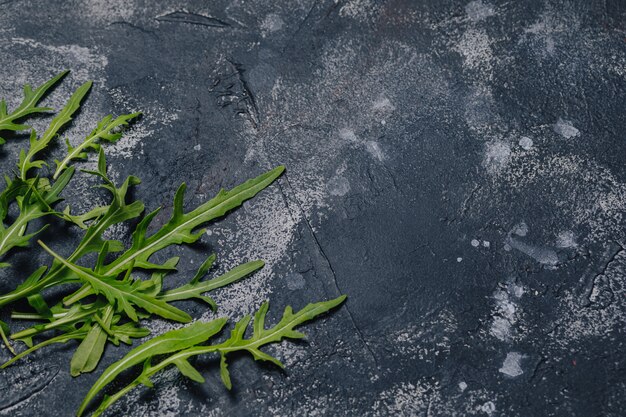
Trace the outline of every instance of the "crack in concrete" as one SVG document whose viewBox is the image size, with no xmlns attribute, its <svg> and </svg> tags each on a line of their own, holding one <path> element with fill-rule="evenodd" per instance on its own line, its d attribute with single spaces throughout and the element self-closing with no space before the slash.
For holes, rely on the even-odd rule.
<svg viewBox="0 0 626 417">
<path fill-rule="evenodd" d="M 16 407 L 28 400 L 48 387 L 58 374 L 60 368 L 56 367 L 52 367 L 43 371 L 53 370 L 51 376 L 41 386 L 37 386 L 30 392 L 27 391 L 25 394 L 19 395 L 13 401 L 6 405 L 0 408 L 0 411 L 5 411 Z M 39 376 L 41 380 L 41 373 Z"/>
<path fill-rule="evenodd" d="M 605 253 L 605 259 L 608 254 L 608 259 L 603 263 L 598 273 L 597 273 L 587 282 L 581 301 L 581 305 L 586 308 L 592 304 L 591 297 L 596 284 L 597 279 L 605 274 L 611 264 L 615 261 L 617 256 L 623 251 L 626 250 L 619 244 L 617 244 L 607 249 Z"/>
<path fill-rule="evenodd" d="M 301 205 L 295 196 L 294 199 L 299 209 L 305 224 L 311 235 L 315 244 L 326 263 L 332 275 L 334 286 L 338 294 L 343 294 L 338 284 L 337 275 L 328 256 L 319 241 Z M 359 338 L 368 352 L 377 368 L 379 368 L 378 361 L 373 351 L 355 320 L 347 304 L 344 304 L 344 308 L 348 315 L 351 322 L 357 333 Z M 293 190 L 286 173 L 282 175 L 289 189 Z M 278 187 L 285 200 L 288 200 L 281 186 Z"/>
</svg>

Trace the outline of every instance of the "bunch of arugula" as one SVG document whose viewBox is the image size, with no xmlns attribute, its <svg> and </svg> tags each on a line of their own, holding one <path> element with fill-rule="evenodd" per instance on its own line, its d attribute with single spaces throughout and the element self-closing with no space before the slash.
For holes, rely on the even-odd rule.
<svg viewBox="0 0 626 417">
<path fill-rule="evenodd" d="M 129 190 L 141 182 L 136 176 L 129 176 L 118 186 L 108 177 L 105 153 L 100 143 L 119 141 L 125 127 L 141 113 L 104 117 L 86 138 L 73 147 L 67 139 L 67 152 L 50 170 L 46 161 L 38 157 L 70 122 L 91 88 L 91 82 L 80 85 L 40 137 L 32 127 L 21 123 L 29 115 L 52 111 L 47 107 L 38 107 L 39 103 L 68 72 L 64 71 L 34 90 L 29 86 L 24 86 L 24 97 L 20 105 L 9 114 L 5 100 L 0 101 L 0 134 L 31 130 L 28 148 L 21 150 L 16 172 L 5 174 L 6 186 L 0 194 L 0 260 L 4 260 L 13 248 L 26 247 L 42 229 L 32 232 L 28 227 L 34 220 L 52 217 L 84 229 L 82 238 L 68 257 L 64 258 L 42 241 L 37 242 L 52 257 L 51 265 L 38 268 L 14 290 L 0 296 L 0 308 L 25 298 L 33 312 L 12 312 L 12 319 L 40 322 L 8 336 L 9 326 L 0 321 L 0 336 L 15 356 L 3 364 L 4 368 L 37 350 L 53 344 L 79 341 L 70 363 L 70 371 L 73 377 L 96 369 L 107 344 L 132 344 L 132 339 L 147 337 L 151 333 L 139 321 L 155 316 L 182 323 L 189 323 L 193 317 L 170 303 L 181 300 L 198 299 L 216 311 L 217 305 L 206 293 L 242 279 L 263 267 L 263 261 L 255 260 L 240 265 L 214 279 L 204 280 L 215 260 L 215 255 L 209 256 L 188 284 L 169 290 L 163 290 L 163 279 L 176 268 L 180 258 L 174 257 L 160 264 L 150 260 L 154 254 L 170 246 L 195 243 L 204 233 L 203 226 L 236 208 L 268 186 L 282 174 L 284 167 L 279 166 L 228 191 L 222 190 L 212 199 L 187 212 L 183 208 L 185 183 L 175 193 L 172 216 L 157 231 L 148 235 L 148 230 L 160 209 L 145 214 L 142 201 L 130 201 Z M 230 389 L 231 384 L 226 363 L 226 354 L 236 351 L 248 351 L 258 360 L 267 360 L 282 367 L 281 362 L 258 349 L 266 344 L 304 337 L 293 328 L 341 304 L 346 296 L 309 305 L 295 314 L 287 307 L 280 322 L 269 330 L 263 327 L 269 304 L 264 303 L 255 315 L 252 337 L 244 336 L 251 318 L 246 316 L 236 323 L 228 339 L 218 344 L 204 345 L 222 330 L 228 319 L 220 318 L 207 323 L 200 322 L 163 334 L 133 349 L 122 359 L 107 369 L 89 392 L 78 413 L 82 414 L 89 403 L 101 389 L 123 371 L 140 363 L 145 364 L 140 377 L 111 397 L 105 397 L 95 414 L 100 413 L 128 391 L 141 384 L 151 387 L 150 376 L 170 365 L 176 365 L 183 375 L 200 382 L 204 379 L 187 359 L 201 354 L 216 353 L 221 354 L 221 375 L 225 385 Z M 98 152 L 97 170 L 82 170 L 98 178 L 111 196 L 109 204 L 95 207 L 86 213 L 75 215 L 67 204 L 62 211 L 57 209 L 62 199 L 61 194 L 74 175 L 73 162 L 88 159 L 88 151 Z M 119 240 L 105 239 L 105 232 L 113 226 L 138 219 L 132 234 L 130 247 L 126 248 Z M 43 292 L 53 287 L 72 291 L 57 304 L 49 306 Z M 8 339 L 23 341 L 28 348 L 19 353 L 14 352 Z M 138 271 L 152 272 L 150 279 L 136 277 Z M 98 254 L 90 266 L 83 265 L 90 259 L 87 254 Z M 161 359 L 156 365 L 151 364 L 155 357 Z M 9 267 L 8 262 L 1 262 L 0 267 Z"/>
</svg>

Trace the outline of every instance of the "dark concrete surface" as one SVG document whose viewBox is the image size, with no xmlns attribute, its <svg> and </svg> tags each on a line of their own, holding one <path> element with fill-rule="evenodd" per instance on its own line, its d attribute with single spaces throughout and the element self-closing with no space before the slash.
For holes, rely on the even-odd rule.
<svg viewBox="0 0 626 417">
<path fill-rule="evenodd" d="M 0 95 L 15 104 L 23 83 L 39 84 L 63 68 L 73 72 L 46 101 L 57 108 L 79 83 L 93 78 L 95 88 L 67 136 L 77 142 L 105 114 L 142 110 L 145 116 L 120 143 L 107 148 L 113 176 L 118 180 L 133 172 L 144 180 L 135 194 L 151 209 L 163 204 L 167 215 L 178 183 L 187 181 L 189 208 L 211 197 L 221 186 L 232 186 L 282 162 L 288 174 L 244 207 L 211 227 L 202 247 L 169 250 L 184 257 L 174 282 L 186 280 L 211 248 L 218 253 L 221 270 L 260 256 L 269 263 L 262 273 L 216 294 L 221 313 L 237 318 L 271 299 L 273 312 L 346 293 L 350 300 L 341 310 L 306 327 L 309 342 L 271 348 L 287 365 L 285 373 L 243 357 L 232 363 L 233 393 L 222 388 L 215 361 L 207 360 L 201 368 L 208 381 L 200 386 L 169 370 L 157 379 L 155 390 L 138 389 L 107 412 L 111 416 L 622 416 L 626 414 L 626 218 L 626 117 L 626 3 L 622 1 L 375 1 L 144 1 L 140 0 L 54 1 L 0 1 Z M 74 380 L 69 374 L 70 346 L 53 347 L 0 374 L 0 414 L 10 416 L 71 416 L 99 372 L 127 350 L 108 348 L 100 371 Z M 93 202 L 92 182 L 83 177 L 67 197 L 84 210 Z M 199 319 L 214 317 L 202 306 L 191 302 L 184 307 Z M 0 282 L 2 292 L 13 288 L 22 277 L 4 273 Z M 2 154 L 2 167 L 13 165 L 18 141 Z M 156 320 L 147 325 L 158 334 L 173 325 Z M 49 261 L 42 253 L 37 263 L 22 261 L 24 270 Z M 128 238 L 126 228 L 110 232 Z"/>
</svg>

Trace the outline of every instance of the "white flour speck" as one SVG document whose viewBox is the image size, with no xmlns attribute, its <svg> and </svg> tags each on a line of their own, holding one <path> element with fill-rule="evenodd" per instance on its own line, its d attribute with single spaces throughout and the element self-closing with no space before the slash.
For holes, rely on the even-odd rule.
<svg viewBox="0 0 626 417">
<path fill-rule="evenodd" d="M 525 150 L 529 150 L 532 148 L 533 144 L 533 142 L 531 138 L 523 136 L 519 141 L 519 144 L 521 148 Z"/>
<path fill-rule="evenodd" d="M 521 366 L 521 363 L 525 356 L 517 352 L 509 352 L 506 357 L 501 368 L 498 371 L 502 373 L 509 377 L 514 378 L 523 374 L 524 372 Z"/>
<path fill-rule="evenodd" d="M 571 121 L 565 120 L 559 118 L 555 125 L 553 126 L 553 130 L 558 134 L 567 139 L 579 136 L 580 132 L 576 127 L 574 127 Z"/>
<path fill-rule="evenodd" d="M 472 1 L 466 5 L 465 10 L 467 14 L 469 19 L 473 21 L 479 21 L 495 15 L 495 12 L 492 5 L 485 3 L 480 0 Z"/>
</svg>

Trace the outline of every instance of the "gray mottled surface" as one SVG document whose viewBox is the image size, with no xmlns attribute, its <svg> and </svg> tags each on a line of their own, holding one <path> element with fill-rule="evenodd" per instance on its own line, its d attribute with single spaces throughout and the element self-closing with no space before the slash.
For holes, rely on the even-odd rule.
<svg viewBox="0 0 626 417">
<path fill-rule="evenodd" d="M 263 272 L 216 295 L 223 314 L 239 317 L 269 298 L 276 310 L 346 293 L 351 297 L 343 309 L 307 327 L 308 343 L 283 345 L 272 349 L 289 367 L 284 373 L 242 357 L 231 366 L 236 389 L 230 394 L 221 386 L 213 360 L 201 367 L 208 383 L 198 386 L 168 371 L 158 379 L 155 391 L 138 390 L 117 404 L 107 415 L 163 416 L 346 415 L 620 416 L 626 414 L 626 249 L 625 81 L 626 73 L 626 4 L 622 1 L 302 1 L 31 1 L 0 2 L 0 96 L 16 99 L 23 82 L 39 83 L 65 67 L 74 72 L 47 100 L 57 107 L 82 80 L 95 79 L 95 87 L 68 137 L 75 142 L 104 114 L 143 109 L 145 117 L 119 144 L 109 148 L 112 174 L 119 179 L 132 172 L 144 179 L 136 194 L 152 208 L 164 203 L 167 212 L 179 182 L 189 182 L 189 207 L 207 199 L 221 187 L 233 185 L 282 162 L 289 173 L 263 194 L 211 228 L 202 248 L 174 250 L 187 260 L 174 280 L 187 279 L 210 247 L 218 252 L 222 269 L 259 256 L 269 263 Z M 73 380 L 68 373 L 69 347 L 53 347 L 0 375 L 0 414 L 15 416 L 71 415 L 97 374 Z M 87 209 L 93 194 L 85 178 L 67 197 Z M 0 285 L 6 291 L 19 282 L 19 276 L 5 274 Z M 2 154 L 2 166 L 13 166 L 16 145 Z M 196 317 L 211 318 L 201 305 L 187 304 Z M 121 355 L 123 350 L 107 349 L 105 365 Z M 172 325 L 153 321 L 151 328 L 159 333 Z M 36 265 L 22 260 L 23 273 Z"/>
</svg>

